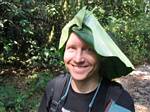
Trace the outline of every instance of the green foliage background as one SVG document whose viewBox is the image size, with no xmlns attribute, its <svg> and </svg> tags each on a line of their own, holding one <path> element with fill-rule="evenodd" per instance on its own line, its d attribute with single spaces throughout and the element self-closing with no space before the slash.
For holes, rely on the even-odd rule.
<svg viewBox="0 0 150 112">
<path fill-rule="evenodd" d="M 32 112 L 36 110 L 40 100 L 40 96 L 37 95 L 40 90 L 41 94 L 48 80 L 53 76 L 51 72 L 55 71 L 59 72 L 64 70 L 61 53 L 58 50 L 58 43 L 62 28 L 83 6 L 87 5 L 90 11 L 95 7 L 94 13 L 99 21 L 120 47 L 133 63 L 135 65 L 141 64 L 145 62 L 150 62 L 150 1 L 148 0 L 0 0 L 0 12 L 1 10 L 0 19 L 0 65 L 1 73 L 2 75 L 3 69 L 7 69 L 12 67 L 31 70 L 37 67 L 41 69 L 42 68 L 50 69 L 45 72 L 32 73 L 27 75 L 24 80 L 25 85 L 27 85 L 26 89 L 22 90 L 13 85 L 8 83 L 0 85 L 0 112 L 6 112 L 4 111 L 13 112 L 17 112 L 28 111 Z M 3 82 L 4 76 L 1 76 L 0 82 Z"/>
</svg>

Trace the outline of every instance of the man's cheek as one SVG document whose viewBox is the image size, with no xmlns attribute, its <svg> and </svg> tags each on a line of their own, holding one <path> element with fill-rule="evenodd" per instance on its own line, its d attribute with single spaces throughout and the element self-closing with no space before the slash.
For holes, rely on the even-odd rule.
<svg viewBox="0 0 150 112">
<path fill-rule="evenodd" d="M 74 55 L 73 53 L 65 52 L 64 55 L 64 61 L 68 61 L 72 59 L 73 59 Z"/>
</svg>

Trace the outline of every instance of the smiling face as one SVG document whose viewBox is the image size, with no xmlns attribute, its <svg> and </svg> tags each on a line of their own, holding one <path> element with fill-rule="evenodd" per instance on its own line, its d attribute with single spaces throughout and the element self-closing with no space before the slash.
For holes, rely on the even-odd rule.
<svg viewBox="0 0 150 112">
<path fill-rule="evenodd" d="M 95 52 L 95 51 L 92 50 L 88 44 L 87 44 L 74 33 L 72 32 L 66 44 L 66 46 L 64 54 L 64 62 L 67 69 L 70 73 L 73 79 L 76 80 L 80 81 L 88 79 L 92 79 L 97 78 L 98 73 L 99 69 L 99 61 L 97 56 Z"/>
</svg>

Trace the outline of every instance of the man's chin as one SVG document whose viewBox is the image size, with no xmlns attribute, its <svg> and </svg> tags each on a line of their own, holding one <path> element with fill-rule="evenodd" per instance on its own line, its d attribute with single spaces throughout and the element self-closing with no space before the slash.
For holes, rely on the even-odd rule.
<svg viewBox="0 0 150 112">
<path fill-rule="evenodd" d="M 71 73 L 72 78 L 75 80 L 82 81 L 82 80 L 86 80 L 87 79 L 89 74 L 87 73 L 85 74 L 84 72 L 83 74 Z"/>
</svg>

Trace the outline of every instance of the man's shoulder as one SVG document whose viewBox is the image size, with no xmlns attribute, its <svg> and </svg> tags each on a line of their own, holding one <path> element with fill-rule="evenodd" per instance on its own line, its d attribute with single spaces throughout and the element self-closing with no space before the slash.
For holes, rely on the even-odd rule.
<svg viewBox="0 0 150 112">
<path fill-rule="evenodd" d="M 123 102 L 121 101 L 128 101 L 126 102 L 131 101 L 132 101 L 132 99 L 130 95 L 124 88 L 121 84 L 115 81 L 107 80 L 109 79 L 104 79 L 106 84 L 108 85 L 107 95 L 106 99 L 107 97 L 107 100 L 111 100 L 110 99 L 116 102 L 121 102 L 119 101 Z"/>
<path fill-rule="evenodd" d="M 46 89 L 55 88 L 53 87 L 57 84 L 58 85 L 62 85 L 62 83 L 65 83 L 63 82 L 67 80 L 67 77 L 69 77 L 68 74 L 61 74 L 57 76 L 56 76 L 48 82 Z"/>
<path fill-rule="evenodd" d="M 123 86 L 119 83 L 115 81 L 109 81 L 109 88 L 107 93 L 108 93 L 107 99 L 108 97 L 109 101 L 110 99 L 114 101 L 118 104 L 124 107 L 125 107 L 133 112 L 134 112 L 134 103 L 132 98 L 128 92 L 128 91 L 125 90 Z"/>
<path fill-rule="evenodd" d="M 115 81 L 110 81 L 109 84 L 109 91 L 110 89 L 112 93 L 117 94 L 119 92 L 121 98 L 123 94 L 124 98 L 125 96 L 131 98 L 131 97 L 127 90 L 125 89 L 124 88 L 121 84 Z"/>
<path fill-rule="evenodd" d="M 109 89 L 114 90 L 122 90 L 120 91 L 124 90 L 123 86 L 119 83 L 113 80 L 110 80 L 106 78 L 103 79 L 105 83 L 105 85 L 107 85 Z"/>
<path fill-rule="evenodd" d="M 50 101 L 50 98 L 54 96 L 55 93 L 58 97 L 60 96 L 67 81 L 67 77 L 69 77 L 65 74 L 61 74 L 57 76 L 50 80 L 47 85 L 45 90 L 45 94 L 48 100 L 49 99 Z"/>
<path fill-rule="evenodd" d="M 118 97 L 117 98 L 116 101 L 120 99 L 125 99 L 123 100 L 127 99 L 126 100 L 130 99 L 131 100 L 132 99 L 130 95 L 127 90 L 125 90 L 123 86 L 119 83 L 115 81 L 109 81 L 108 92 L 108 93 L 112 95 L 109 95 L 114 97 L 112 98 L 116 98 L 114 96 Z"/>
</svg>

